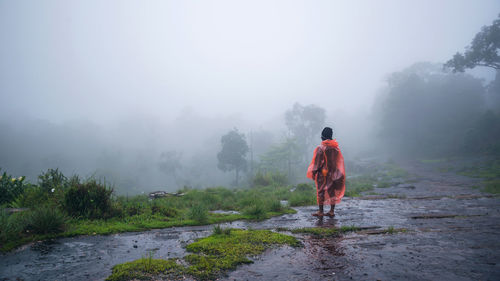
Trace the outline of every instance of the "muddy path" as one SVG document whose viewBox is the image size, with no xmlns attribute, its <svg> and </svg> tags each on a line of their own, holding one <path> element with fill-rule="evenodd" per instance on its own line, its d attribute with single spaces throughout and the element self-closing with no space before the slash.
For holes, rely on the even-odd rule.
<svg viewBox="0 0 500 281">
<path fill-rule="evenodd" d="M 225 227 L 264 229 L 309 227 L 309 226 L 332 227 L 348 226 L 373 227 L 371 230 L 348 234 L 337 238 L 316 238 L 306 235 L 296 235 L 305 244 L 303 248 L 282 247 L 270 250 L 255 258 L 253 264 L 244 265 L 229 273 L 222 280 L 431 280 L 500 280 L 500 198 L 482 193 L 470 186 L 477 185 L 479 180 L 448 173 L 437 173 L 434 166 L 407 162 L 405 168 L 413 173 L 409 181 L 393 187 L 374 189 L 377 194 L 358 198 L 346 198 L 337 208 L 335 218 L 318 219 L 309 215 L 316 210 L 314 206 L 297 208 L 297 213 L 277 217 L 261 222 L 236 222 L 224 224 Z M 212 226 L 161 229 L 138 233 L 125 233 L 106 236 L 88 236 L 60 239 L 28 245 L 0 257 L 0 280 L 103 280 L 110 274 L 112 265 L 140 258 L 153 251 L 155 258 L 182 257 L 185 253 L 184 246 L 197 238 L 209 235 L 212 231 Z M 391 234 L 383 234 L 376 230 L 385 228 L 405 229 L 408 231 Z"/>
</svg>

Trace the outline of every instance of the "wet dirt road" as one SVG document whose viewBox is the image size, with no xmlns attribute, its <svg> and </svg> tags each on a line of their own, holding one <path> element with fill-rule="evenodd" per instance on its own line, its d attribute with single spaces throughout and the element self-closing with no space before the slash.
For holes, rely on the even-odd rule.
<svg viewBox="0 0 500 281">
<path fill-rule="evenodd" d="M 337 238 L 316 238 L 306 235 L 297 235 L 304 244 L 303 248 L 282 247 L 270 250 L 255 258 L 253 264 L 243 265 L 228 274 L 222 280 L 430 280 L 500 280 L 500 200 L 471 188 L 479 180 L 455 175 L 433 172 L 432 167 L 413 165 L 412 169 L 416 182 L 403 184 L 396 187 L 375 189 L 376 195 L 353 199 L 347 198 L 338 206 L 336 218 L 317 219 L 309 215 L 316 210 L 314 206 L 297 208 L 297 213 L 277 217 L 261 222 L 236 222 L 225 224 L 225 227 L 268 229 L 280 227 L 293 228 L 314 226 L 331 227 L 350 226 L 407 229 L 406 233 L 378 234 L 377 229 L 348 234 Z M 185 253 L 184 246 L 197 238 L 209 235 L 213 226 L 173 228 L 136 233 L 127 233 L 104 236 L 91 236 L 68 238 L 28 245 L 0 257 L 0 280 L 103 280 L 109 275 L 114 264 L 134 260 L 153 252 L 155 258 L 182 257 Z"/>
</svg>

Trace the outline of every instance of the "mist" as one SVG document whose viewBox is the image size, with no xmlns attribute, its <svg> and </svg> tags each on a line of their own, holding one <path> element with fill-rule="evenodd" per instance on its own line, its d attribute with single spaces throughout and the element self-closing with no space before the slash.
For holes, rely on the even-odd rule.
<svg viewBox="0 0 500 281">
<path fill-rule="evenodd" d="M 234 175 L 217 168 L 217 154 L 221 149 L 221 136 L 235 128 L 244 135 L 251 152 L 247 157 L 251 170 L 258 171 L 261 157 L 290 138 L 290 128 L 286 127 L 285 113 L 298 104 L 302 106 L 314 105 L 325 110 L 324 125 L 332 127 L 347 160 L 370 156 L 383 145 L 401 148 L 396 154 L 411 155 L 415 148 L 405 139 L 388 141 L 383 137 L 399 135 L 402 131 L 382 128 L 400 115 L 385 115 L 385 98 L 396 91 L 390 81 L 394 73 L 415 72 L 415 63 L 424 62 L 439 66 L 425 68 L 430 74 L 442 71 L 440 66 L 469 44 L 476 33 L 497 18 L 500 8 L 498 1 L 449 1 L 343 1 L 254 1 L 250 2 L 220 1 L 150 1 L 146 3 L 133 1 L 88 1 L 0 2 L 0 169 L 14 175 L 26 175 L 32 183 L 40 173 L 49 168 L 59 168 L 63 173 L 102 178 L 114 185 L 116 192 L 136 194 L 160 189 L 172 191 L 184 187 L 232 186 Z M 483 68 L 461 75 L 476 93 L 497 78 L 495 71 Z M 486 89 L 476 107 L 477 120 L 485 110 L 494 107 Z M 306 178 L 304 173 L 292 180 L 298 183 Z M 436 123 L 432 120 L 423 121 L 421 127 Z M 295 168 L 299 171 L 306 162 L 304 158 Z M 319 143 L 320 129 L 313 140 Z M 438 105 L 446 109 L 447 102 Z"/>
</svg>

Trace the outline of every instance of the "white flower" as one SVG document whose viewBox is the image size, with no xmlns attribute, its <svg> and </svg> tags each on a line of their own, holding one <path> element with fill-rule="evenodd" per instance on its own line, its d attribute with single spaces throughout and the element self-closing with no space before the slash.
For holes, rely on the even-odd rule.
<svg viewBox="0 0 500 281">
<path fill-rule="evenodd" d="M 51 192 L 54 192 L 55 190 L 55 188 L 53 188 L 52 187 Z"/>
<path fill-rule="evenodd" d="M 21 181 L 23 178 L 21 175 L 18 179 L 18 181 Z"/>
</svg>

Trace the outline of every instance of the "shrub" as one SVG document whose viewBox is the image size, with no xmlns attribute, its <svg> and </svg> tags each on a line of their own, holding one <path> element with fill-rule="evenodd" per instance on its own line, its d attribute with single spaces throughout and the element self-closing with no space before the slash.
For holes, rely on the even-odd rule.
<svg viewBox="0 0 500 281">
<path fill-rule="evenodd" d="M 14 200 L 23 193 L 24 189 L 24 177 L 14 178 L 10 175 L 5 172 L 0 176 L 0 205 L 7 203 L 9 203 Z"/>
<path fill-rule="evenodd" d="M 175 217 L 178 213 L 178 211 L 176 209 L 158 204 L 153 203 L 153 204 L 152 208 L 151 206 L 152 214 L 159 214 L 163 216 L 170 217 Z"/>
<path fill-rule="evenodd" d="M 24 214 L 20 212 L 11 214 L 8 214 L 3 208 L 0 212 L 0 241 L 6 241 L 18 238 L 21 233 L 25 228 L 25 223 Z"/>
<path fill-rule="evenodd" d="M 269 210 L 274 212 L 278 212 L 282 210 L 283 208 L 282 204 L 281 204 L 280 200 L 275 199 L 271 199 L 269 203 Z"/>
<path fill-rule="evenodd" d="M 201 204 L 195 204 L 189 209 L 188 214 L 188 218 L 194 220 L 199 223 L 206 223 L 208 220 L 208 212 L 205 206 Z"/>
<path fill-rule="evenodd" d="M 260 219 L 265 218 L 266 214 L 266 211 L 263 205 L 264 204 L 255 203 L 243 209 L 243 214 L 246 215 L 250 216 L 252 218 L 256 219 Z"/>
<path fill-rule="evenodd" d="M 38 184 L 41 189 L 48 193 L 50 192 L 54 192 L 53 189 L 64 189 L 66 186 L 67 188 L 68 180 L 58 169 L 48 169 L 47 172 L 43 173 L 42 174 L 38 176 Z"/>
<path fill-rule="evenodd" d="M 44 204 L 48 201 L 48 194 L 39 187 L 35 185 L 27 185 L 25 188 L 23 193 L 21 194 L 14 200 L 8 205 L 13 208 L 30 207 L 35 207 Z"/>
<path fill-rule="evenodd" d="M 38 234 L 58 233 L 63 231 L 66 224 L 67 218 L 59 209 L 46 206 L 47 207 L 40 207 L 33 210 L 28 211 L 25 217 L 25 222 L 24 229 L 33 233 Z"/>
<path fill-rule="evenodd" d="M 67 212 L 72 216 L 90 218 L 106 218 L 110 216 L 111 212 L 111 196 L 113 192 L 113 189 L 107 188 L 104 184 L 97 183 L 94 179 L 82 184 L 77 184 L 69 188 L 65 194 L 64 201 L 64 206 Z"/>
</svg>

